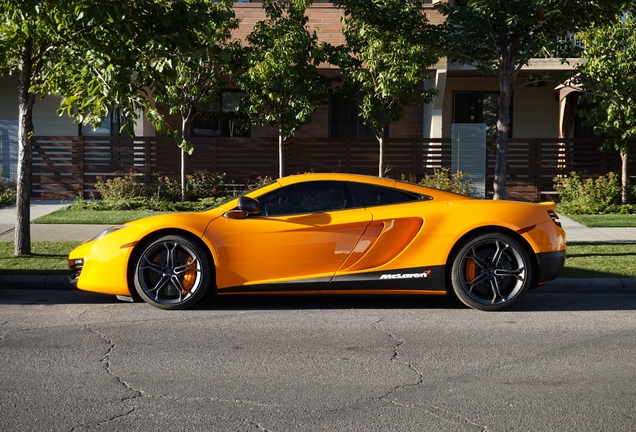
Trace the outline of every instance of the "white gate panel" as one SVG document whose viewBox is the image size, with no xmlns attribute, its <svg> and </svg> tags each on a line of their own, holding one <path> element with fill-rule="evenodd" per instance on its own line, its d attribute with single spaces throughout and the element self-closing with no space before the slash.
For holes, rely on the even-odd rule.
<svg viewBox="0 0 636 432">
<path fill-rule="evenodd" d="M 18 143 L 18 120 L 0 120 L 0 175 L 5 178 L 16 180 L 17 178 Z"/>
<path fill-rule="evenodd" d="M 452 156 L 451 169 L 453 173 L 461 171 L 467 174 L 467 177 L 471 179 L 473 188 L 470 195 L 481 198 L 486 198 L 486 169 L 487 165 L 486 144 L 486 124 L 482 123 L 454 123 L 452 126 Z"/>
</svg>

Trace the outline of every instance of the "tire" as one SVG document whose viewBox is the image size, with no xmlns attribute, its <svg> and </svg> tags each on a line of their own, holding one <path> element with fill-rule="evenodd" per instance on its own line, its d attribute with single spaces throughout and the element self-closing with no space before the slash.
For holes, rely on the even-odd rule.
<svg viewBox="0 0 636 432">
<path fill-rule="evenodd" d="M 135 290 L 144 301 L 158 308 L 175 310 L 191 308 L 206 296 L 211 282 L 213 268 L 211 260 L 205 250 L 196 243 L 181 235 L 168 235 L 155 238 L 141 248 L 135 259 L 132 267 Z"/>
<path fill-rule="evenodd" d="M 451 284 L 454 292 L 461 302 L 472 308 L 485 311 L 495 311 L 507 309 L 521 298 L 529 288 L 532 282 L 532 263 L 529 255 L 525 248 L 516 240 L 510 236 L 502 233 L 490 233 L 474 236 L 466 240 L 459 249 L 453 260 L 451 270 Z"/>
</svg>

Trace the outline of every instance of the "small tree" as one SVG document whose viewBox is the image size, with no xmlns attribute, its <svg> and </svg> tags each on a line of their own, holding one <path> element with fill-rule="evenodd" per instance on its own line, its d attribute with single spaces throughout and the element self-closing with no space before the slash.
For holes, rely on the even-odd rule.
<svg viewBox="0 0 636 432">
<path fill-rule="evenodd" d="M 379 156 L 378 175 L 383 176 L 385 171 L 384 154 L 386 132 L 390 123 L 397 121 L 404 115 L 404 107 L 409 105 L 413 96 L 428 77 L 426 69 L 438 61 L 440 51 L 434 26 L 428 25 L 422 0 L 337 0 L 333 3 L 344 9 L 343 28 L 348 54 L 339 62 L 340 67 L 353 96 L 357 101 L 360 115 L 366 125 L 372 128 L 379 144 Z M 429 102 L 435 94 L 434 89 L 420 91 L 420 102 Z"/>
<path fill-rule="evenodd" d="M 229 42 L 232 30 L 238 27 L 238 21 L 235 17 L 231 0 L 223 0 L 215 2 L 208 1 L 210 21 L 204 26 L 195 30 L 199 39 L 184 51 L 175 53 L 169 66 L 173 73 L 166 78 L 155 83 L 154 99 L 168 107 L 170 114 L 178 113 L 181 117 L 181 133 L 176 136 L 181 152 L 180 172 L 181 176 L 181 200 L 186 201 L 185 154 L 192 154 L 194 147 L 187 137 L 195 116 L 213 100 L 226 82 L 225 76 L 232 70 L 230 50 L 238 50 L 237 44 Z"/>
<path fill-rule="evenodd" d="M 284 176 L 284 148 L 286 140 L 301 126 L 310 122 L 311 114 L 327 99 L 327 90 L 331 80 L 319 72 L 318 66 L 327 59 L 328 45 L 318 42 L 316 33 L 308 31 L 305 11 L 309 3 L 305 0 L 264 0 L 263 5 L 267 19 L 257 23 L 247 38 L 249 45 L 246 49 L 244 72 L 238 76 L 237 80 L 242 90 L 248 95 L 248 110 L 258 123 L 268 124 L 277 129 L 278 133 L 279 165 L 279 177 Z"/>
<path fill-rule="evenodd" d="M 592 24 L 613 19 L 630 2 L 619 0 L 588 1 L 570 0 L 464 0 L 455 7 L 450 2 L 438 3 L 437 9 L 447 17 L 444 26 L 446 33 L 446 49 L 450 60 L 473 66 L 482 72 L 496 76 L 499 81 L 499 93 L 496 160 L 494 182 L 494 199 L 504 199 L 512 95 L 519 72 L 533 58 L 560 51 L 564 37 L 568 33 Z"/>
<path fill-rule="evenodd" d="M 108 0 L 0 0 L 0 70 L 6 69 L 18 75 L 18 98 L 19 116 L 18 139 L 18 168 L 15 241 L 14 253 L 18 255 L 30 254 L 30 202 L 32 157 L 29 137 L 34 133 L 32 118 L 34 104 L 37 98 L 50 93 L 60 93 L 62 98 L 59 114 L 66 112 L 84 124 L 98 125 L 116 105 L 128 119 L 135 120 L 143 109 L 147 110 L 150 119 L 161 128 L 163 117 L 153 110 L 146 93 L 158 81 L 170 73 L 169 64 L 174 53 L 184 50 L 197 40 L 195 30 L 209 24 L 208 0 L 113 2 Z"/>
<path fill-rule="evenodd" d="M 606 137 L 603 147 L 619 151 L 622 163 L 621 174 L 621 200 L 624 205 L 628 202 L 629 194 L 628 159 L 629 143 L 636 139 L 636 18 L 630 13 L 610 24 L 594 26 L 578 33 L 584 45 L 586 63 L 579 67 L 579 79 L 585 92 L 583 98 L 588 101 L 587 108 L 583 113 L 586 123 L 593 127 L 596 134 Z"/>
<path fill-rule="evenodd" d="M 30 141 L 33 131 L 33 108 L 37 95 L 31 91 L 31 87 L 40 83 L 43 79 L 42 72 L 46 66 L 47 57 L 62 43 L 60 32 L 56 30 L 54 17 L 57 9 L 55 2 L 43 2 L 32 0 L 23 1 L 1 0 L 0 5 L 0 70 L 7 69 L 18 74 L 18 154 L 16 208 L 16 222 L 14 252 L 16 256 L 30 254 L 30 204 L 32 159 Z"/>
</svg>

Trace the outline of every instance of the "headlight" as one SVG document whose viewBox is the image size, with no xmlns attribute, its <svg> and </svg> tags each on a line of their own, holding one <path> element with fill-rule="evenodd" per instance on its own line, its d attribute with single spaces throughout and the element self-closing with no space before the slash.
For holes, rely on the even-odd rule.
<svg viewBox="0 0 636 432">
<path fill-rule="evenodd" d="M 100 239 L 109 234 L 119 230 L 125 227 L 125 225 L 121 225 L 117 226 L 113 226 L 106 229 L 96 236 L 87 241 L 88 242 L 95 241 Z"/>
</svg>

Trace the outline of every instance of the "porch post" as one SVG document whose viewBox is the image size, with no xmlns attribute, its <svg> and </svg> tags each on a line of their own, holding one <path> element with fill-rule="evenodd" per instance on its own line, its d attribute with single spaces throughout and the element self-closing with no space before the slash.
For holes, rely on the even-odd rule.
<svg viewBox="0 0 636 432">
<path fill-rule="evenodd" d="M 423 110 L 423 138 L 442 138 L 442 128 L 443 124 L 442 119 L 442 113 L 447 73 L 447 69 L 438 69 L 431 72 L 432 79 L 424 82 L 425 89 L 436 88 L 438 93 L 431 103 L 424 105 Z"/>
</svg>

